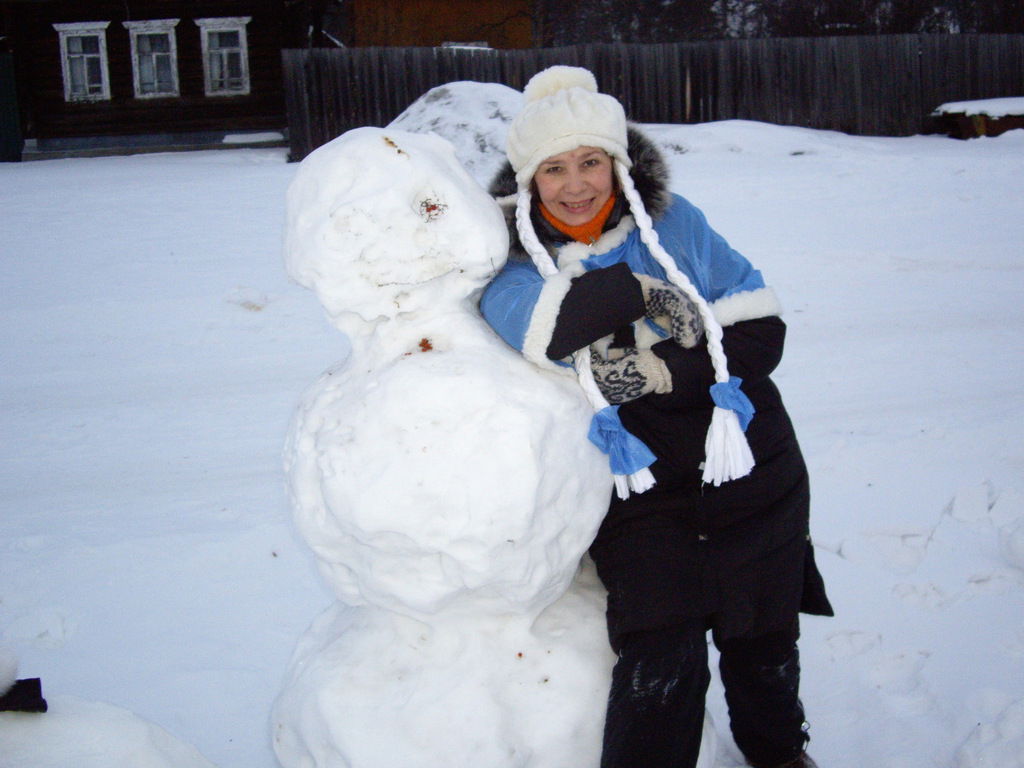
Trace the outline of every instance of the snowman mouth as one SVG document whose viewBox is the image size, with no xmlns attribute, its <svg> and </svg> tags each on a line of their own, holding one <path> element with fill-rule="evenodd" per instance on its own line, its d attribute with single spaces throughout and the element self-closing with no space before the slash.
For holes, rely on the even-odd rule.
<svg viewBox="0 0 1024 768">
<path fill-rule="evenodd" d="M 454 272 L 462 272 L 465 271 L 453 266 L 440 273 L 420 280 L 388 280 L 384 281 L 378 280 L 373 281 L 374 285 L 378 287 L 397 287 L 408 288 L 426 285 L 441 280 Z"/>
</svg>

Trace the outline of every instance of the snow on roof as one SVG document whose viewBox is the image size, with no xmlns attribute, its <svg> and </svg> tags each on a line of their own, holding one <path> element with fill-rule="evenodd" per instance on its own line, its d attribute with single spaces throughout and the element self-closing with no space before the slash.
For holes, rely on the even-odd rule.
<svg viewBox="0 0 1024 768">
<path fill-rule="evenodd" d="M 951 114 L 984 115 L 995 118 L 1013 115 L 1024 115 L 1024 96 L 1020 97 L 1014 97 L 955 102 L 946 103 L 937 108 L 933 114 Z"/>
</svg>

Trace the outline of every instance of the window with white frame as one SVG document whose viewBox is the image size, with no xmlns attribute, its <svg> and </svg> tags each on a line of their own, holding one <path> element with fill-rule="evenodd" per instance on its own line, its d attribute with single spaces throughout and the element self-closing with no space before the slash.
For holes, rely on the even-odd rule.
<svg viewBox="0 0 1024 768">
<path fill-rule="evenodd" d="M 134 91 L 136 98 L 177 97 L 179 93 L 175 28 L 179 19 L 162 19 L 161 20 L 127 21 L 122 23 L 129 32 L 131 40 Z"/>
<path fill-rule="evenodd" d="M 248 94 L 250 90 L 246 26 L 252 17 L 196 18 L 196 24 L 200 26 L 204 69 L 205 92 L 207 96 L 227 96 Z"/>
<path fill-rule="evenodd" d="M 65 101 L 97 101 L 110 99 L 110 92 L 106 40 L 106 31 L 110 21 L 96 22 L 58 23 L 52 25 L 59 35 Z"/>
</svg>

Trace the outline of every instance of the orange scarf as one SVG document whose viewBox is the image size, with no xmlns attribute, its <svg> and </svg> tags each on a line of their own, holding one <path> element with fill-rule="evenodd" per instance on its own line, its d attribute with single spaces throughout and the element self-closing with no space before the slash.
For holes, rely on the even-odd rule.
<svg viewBox="0 0 1024 768">
<path fill-rule="evenodd" d="M 591 221 L 578 225 L 570 225 L 556 218 L 546 207 L 542 202 L 539 209 L 546 221 L 561 232 L 577 241 L 588 245 L 594 243 L 600 238 L 605 224 L 614 206 L 616 197 L 613 193 Z"/>
</svg>

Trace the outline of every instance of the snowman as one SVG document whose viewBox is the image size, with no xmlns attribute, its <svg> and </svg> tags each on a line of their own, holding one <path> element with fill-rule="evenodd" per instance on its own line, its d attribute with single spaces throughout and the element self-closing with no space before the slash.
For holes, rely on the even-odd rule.
<svg viewBox="0 0 1024 768">
<path fill-rule="evenodd" d="M 505 261 L 508 235 L 501 211 L 459 164 L 451 145 L 434 135 L 364 127 L 344 134 L 304 159 L 288 192 L 286 262 L 290 276 L 316 293 L 334 324 L 350 338 L 351 353 L 309 388 L 296 412 L 284 453 L 295 522 L 338 600 L 302 636 L 272 714 L 273 745 L 284 768 L 596 768 L 600 761 L 601 737 L 612 663 L 604 625 L 605 596 L 589 562 L 580 565 L 607 507 L 612 485 L 607 459 L 586 437 L 593 412 L 571 373 L 538 370 L 495 336 L 475 307 L 480 291 Z"/>
</svg>

